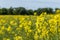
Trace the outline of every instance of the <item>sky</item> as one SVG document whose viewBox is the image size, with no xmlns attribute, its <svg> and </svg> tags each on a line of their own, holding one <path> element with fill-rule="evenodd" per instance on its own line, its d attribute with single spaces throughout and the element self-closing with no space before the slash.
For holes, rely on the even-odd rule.
<svg viewBox="0 0 60 40">
<path fill-rule="evenodd" d="M 0 8 L 7 7 L 5 8 L 14 7 L 25 7 L 27 9 L 35 9 L 48 7 L 53 8 L 60 8 L 60 0 L 0 0 Z"/>
</svg>

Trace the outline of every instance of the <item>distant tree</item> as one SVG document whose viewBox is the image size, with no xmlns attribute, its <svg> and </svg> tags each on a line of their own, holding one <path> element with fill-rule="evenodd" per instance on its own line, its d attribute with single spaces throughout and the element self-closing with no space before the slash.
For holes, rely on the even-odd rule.
<svg viewBox="0 0 60 40">
<path fill-rule="evenodd" d="M 37 15 L 40 15 L 42 12 L 42 8 L 38 8 L 37 11 Z"/>
<path fill-rule="evenodd" d="M 54 14 L 53 13 L 53 9 L 52 8 L 48 8 L 47 14 L 48 13 Z"/>
<path fill-rule="evenodd" d="M 13 14 L 19 15 L 19 10 L 20 12 L 19 8 L 15 8 L 13 12 L 15 13 Z"/>
<path fill-rule="evenodd" d="M 0 15 L 2 15 L 2 9 L 0 9 Z"/>
<path fill-rule="evenodd" d="M 60 8 L 55 8 L 55 13 L 60 13 Z"/>
<path fill-rule="evenodd" d="M 12 14 L 13 16 L 13 10 L 14 10 L 11 6 L 8 10 L 8 14 L 11 15 Z"/>
<path fill-rule="evenodd" d="M 19 13 L 18 8 L 13 8 L 13 14 L 15 15 L 19 15 Z"/>
<path fill-rule="evenodd" d="M 11 8 L 4 8 L 0 9 L 0 16 L 1 14 L 4 15 L 8 15 L 6 14 L 11 15 L 40 15 L 41 13 L 45 13 L 46 12 L 48 14 L 53 14 L 57 12 L 60 13 L 60 9 L 59 8 L 55 8 L 55 10 L 54 12 L 52 8 L 39 8 L 36 10 L 28 9 L 30 10 L 28 10 L 23 7 L 19 7 L 15 8 L 9 7 Z"/>
<path fill-rule="evenodd" d="M 55 10 L 59 10 L 60 8 L 55 8 Z"/>
<path fill-rule="evenodd" d="M 52 14 L 53 13 L 53 9 L 51 8 L 42 8 L 42 12 L 46 12 L 48 14 Z"/>
<path fill-rule="evenodd" d="M 42 8 L 41 11 L 44 12 L 48 12 L 48 8 Z"/>
<path fill-rule="evenodd" d="M 22 7 L 18 8 L 20 9 L 19 13 L 22 15 L 28 14 L 26 9 Z"/>
<path fill-rule="evenodd" d="M 2 8 L 2 15 L 7 15 L 8 12 L 6 8 Z"/>
<path fill-rule="evenodd" d="M 34 15 L 34 12 L 31 8 L 30 10 L 29 8 L 27 16 L 28 15 Z"/>
<path fill-rule="evenodd" d="M 27 10 L 23 7 L 17 7 L 19 8 L 15 8 L 15 13 L 17 13 L 19 15 L 23 15 L 27 14 Z"/>
</svg>

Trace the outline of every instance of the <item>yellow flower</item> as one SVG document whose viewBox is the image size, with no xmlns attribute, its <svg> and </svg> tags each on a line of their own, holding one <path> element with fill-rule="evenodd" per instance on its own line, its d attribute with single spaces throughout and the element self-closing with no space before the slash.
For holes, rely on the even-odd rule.
<svg viewBox="0 0 60 40">
<path fill-rule="evenodd" d="M 60 28 L 58 28 L 58 32 L 60 33 Z"/>
<path fill-rule="evenodd" d="M 11 31 L 12 29 L 10 25 L 7 29 L 7 31 Z"/>
<path fill-rule="evenodd" d="M 29 28 L 28 32 L 32 32 L 31 28 L 30 30 Z"/>
<path fill-rule="evenodd" d="M 55 19 L 51 19 L 50 18 L 49 23 L 56 23 L 56 20 Z"/>
<path fill-rule="evenodd" d="M 27 36 L 29 36 L 29 32 L 27 32 Z"/>
<path fill-rule="evenodd" d="M 3 38 L 3 40 L 9 40 L 11 39 Z"/>
<path fill-rule="evenodd" d="M 16 36 L 15 35 L 14 40 L 22 40 L 22 37 L 20 36 Z"/>
<path fill-rule="evenodd" d="M 20 28 L 23 27 L 21 23 L 19 26 Z"/>
<path fill-rule="evenodd" d="M 0 34 L 3 34 L 3 32 L 4 31 L 0 30 Z"/>
<path fill-rule="evenodd" d="M 50 28 L 50 33 L 51 31 L 54 35 L 55 34 L 57 30 L 55 29 L 57 28 Z"/>
<path fill-rule="evenodd" d="M 7 22 L 5 20 L 1 19 L 1 22 L 3 23 Z"/>
<path fill-rule="evenodd" d="M 6 39 L 9 40 L 11 39 Z"/>
<path fill-rule="evenodd" d="M 30 28 L 27 26 L 25 26 L 24 29 L 27 30 Z"/>
<path fill-rule="evenodd" d="M 42 31 L 39 29 L 37 29 L 38 33 L 40 33 Z"/>
<path fill-rule="evenodd" d="M 48 30 L 44 33 L 48 36 L 49 31 Z"/>
<path fill-rule="evenodd" d="M 4 30 L 6 28 L 3 26 L 2 25 L 1 30 Z"/>
<path fill-rule="evenodd" d="M 36 11 L 34 14 L 35 15 L 37 15 Z"/>
<path fill-rule="evenodd" d="M 40 38 L 43 39 L 43 35 L 40 35 Z"/>
<path fill-rule="evenodd" d="M 10 21 L 10 24 L 12 25 L 16 25 L 18 24 L 14 21 Z"/>
<path fill-rule="evenodd" d="M 31 25 L 32 23 L 33 22 L 29 21 L 28 25 Z"/>
<path fill-rule="evenodd" d="M 37 40 L 38 40 L 38 36 L 39 37 L 37 33 L 37 31 L 34 36 L 34 39 Z"/>
</svg>

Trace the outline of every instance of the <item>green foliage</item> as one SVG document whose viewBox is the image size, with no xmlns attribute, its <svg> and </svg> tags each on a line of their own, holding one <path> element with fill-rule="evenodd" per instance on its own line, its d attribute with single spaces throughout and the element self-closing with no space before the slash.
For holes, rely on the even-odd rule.
<svg viewBox="0 0 60 40">
<path fill-rule="evenodd" d="M 8 15 L 12 15 L 11 14 L 13 15 L 13 8 L 11 6 L 8 10 Z"/>
<path fill-rule="evenodd" d="M 34 15 L 35 11 L 37 16 L 38 15 L 39 15 L 43 13 L 44 12 L 46 12 L 48 14 L 56 14 L 54 13 L 59 12 L 60 9 L 59 8 L 55 8 L 55 10 L 54 12 L 52 8 L 39 8 L 36 10 L 28 9 L 28 10 L 23 7 L 19 7 L 15 8 L 9 7 L 11 8 L 0 8 L 0 15 Z M 58 11 L 57 12 L 57 10 L 58 10 Z"/>
<path fill-rule="evenodd" d="M 28 9 L 28 14 L 26 15 L 34 15 L 34 12 L 31 8 L 29 11 Z"/>
<path fill-rule="evenodd" d="M 7 15 L 8 12 L 6 8 L 2 8 L 2 15 Z"/>
</svg>

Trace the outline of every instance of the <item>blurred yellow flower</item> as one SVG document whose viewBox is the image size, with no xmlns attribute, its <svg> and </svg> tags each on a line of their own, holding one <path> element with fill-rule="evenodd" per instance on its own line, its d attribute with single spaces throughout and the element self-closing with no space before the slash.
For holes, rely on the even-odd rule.
<svg viewBox="0 0 60 40">
<path fill-rule="evenodd" d="M 28 32 L 32 32 L 31 28 L 30 30 L 29 28 Z"/>
<path fill-rule="evenodd" d="M 33 22 L 29 21 L 28 25 L 31 25 L 32 23 Z"/>
<path fill-rule="evenodd" d="M 10 21 L 10 24 L 12 25 L 16 25 L 18 24 L 14 21 Z"/>
<path fill-rule="evenodd" d="M 2 32 L 4 31 L 0 30 L 0 35 L 4 33 Z"/>
<path fill-rule="evenodd" d="M 14 40 L 22 40 L 22 37 L 20 36 L 16 36 L 15 35 Z"/>
<path fill-rule="evenodd" d="M 2 25 L 1 30 L 4 30 L 5 28 L 5 26 L 3 26 Z"/>
<path fill-rule="evenodd" d="M 12 30 L 11 26 L 8 26 L 7 31 L 11 31 Z"/>
<path fill-rule="evenodd" d="M 5 40 L 9 40 L 11 39 L 5 38 L 2 39 Z"/>
<path fill-rule="evenodd" d="M 37 33 L 37 31 L 34 36 L 34 39 L 37 40 L 38 40 L 38 36 L 39 37 Z"/>
</svg>

